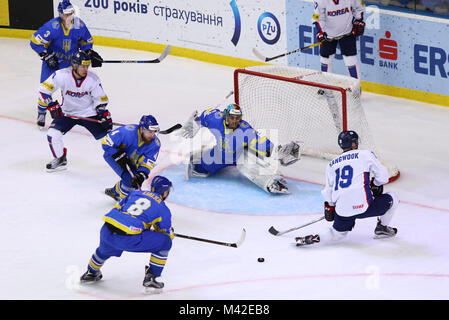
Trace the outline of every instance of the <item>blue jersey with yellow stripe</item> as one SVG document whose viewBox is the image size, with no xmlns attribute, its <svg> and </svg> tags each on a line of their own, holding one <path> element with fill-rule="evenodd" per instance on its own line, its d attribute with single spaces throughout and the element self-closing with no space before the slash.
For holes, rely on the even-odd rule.
<svg viewBox="0 0 449 320">
<path fill-rule="evenodd" d="M 135 168 L 130 168 L 138 171 L 143 171 L 149 176 L 151 171 L 155 165 L 161 145 L 160 141 L 156 135 L 150 143 L 146 143 L 142 140 L 138 131 L 140 127 L 137 125 L 127 125 L 109 132 L 102 140 L 102 147 L 104 151 L 104 157 L 110 164 L 114 162 L 111 156 L 119 150 L 125 151 Z"/>
<path fill-rule="evenodd" d="M 164 233 L 173 238 L 171 227 L 171 212 L 159 194 L 148 191 L 133 191 L 128 196 L 123 199 L 108 213 L 103 218 L 104 221 L 123 231 L 128 234 L 139 234 L 152 227 L 156 231 Z"/>
<path fill-rule="evenodd" d="M 231 162 L 235 164 L 241 152 L 245 149 L 247 149 L 261 156 L 269 156 L 274 145 L 267 137 L 259 135 L 256 130 L 254 130 L 248 122 L 241 120 L 239 127 L 234 130 L 227 128 L 223 112 L 214 108 L 210 108 L 202 112 L 198 119 L 202 126 L 207 127 L 215 137 L 217 142 L 216 146 L 211 150 L 209 156 L 217 160 L 217 154 L 221 154 L 221 159 L 222 163 L 227 163 Z"/>
<path fill-rule="evenodd" d="M 92 49 L 93 41 L 92 37 L 84 22 L 75 16 L 70 27 L 66 30 L 62 22 L 61 18 L 57 17 L 46 23 L 41 27 L 31 36 L 30 43 L 31 47 L 36 53 L 40 54 L 44 51 L 51 53 L 55 52 L 59 62 L 59 68 L 61 69 L 71 65 L 71 58 L 79 49 L 84 50 Z"/>
</svg>

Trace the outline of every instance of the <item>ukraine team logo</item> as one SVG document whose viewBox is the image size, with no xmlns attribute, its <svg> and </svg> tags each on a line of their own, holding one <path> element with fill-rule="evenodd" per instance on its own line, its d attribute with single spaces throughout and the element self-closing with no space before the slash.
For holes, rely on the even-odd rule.
<svg viewBox="0 0 449 320">
<path fill-rule="evenodd" d="M 63 47 L 65 51 L 66 52 L 70 51 L 71 45 L 71 40 L 67 39 L 65 40 L 63 40 Z"/>
</svg>

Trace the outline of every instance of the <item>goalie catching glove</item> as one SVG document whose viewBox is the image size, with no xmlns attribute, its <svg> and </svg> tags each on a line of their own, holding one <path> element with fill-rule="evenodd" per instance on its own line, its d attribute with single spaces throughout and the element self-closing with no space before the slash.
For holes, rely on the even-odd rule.
<svg viewBox="0 0 449 320">
<path fill-rule="evenodd" d="M 287 166 L 292 164 L 296 162 L 300 159 L 300 148 L 299 144 L 295 141 L 293 141 L 289 143 L 284 145 L 279 145 L 278 148 L 278 161 L 279 159 L 281 165 L 283 166 Z"/>
<path fill-rule="evenodd" d="M 183 125 L 181 130 L 179 131 L 178 135 L 183 137 L 187 139 L 189 139 L 193 138 L 200 129 L 201 127 L 202 126 L 198 124 L 198 112 L 194 111 L 190 117 L 188 119 Z"/>
</svg>

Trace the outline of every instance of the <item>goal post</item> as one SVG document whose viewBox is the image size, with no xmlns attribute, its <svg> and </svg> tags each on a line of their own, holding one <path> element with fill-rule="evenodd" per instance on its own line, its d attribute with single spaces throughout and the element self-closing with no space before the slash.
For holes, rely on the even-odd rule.
<svg viewBox="0 0 449 320">
<path fill-rule="evenodd" d="M 382 157 L 378 152 L 375 146 L 361 102 L 360 91 L 360 80 L 351 77 L 319 71 L 287 66 L 266 65 L 234 70 L 234 88 L 235 102 L 241 106 L 246 120 L 257 130 L 266 130 L 268 134 L 274 131 L 278 143 L 285 143 L 294 140 L 300 141 L 301 154 L 330 160 L 340 154 L 341 150 L 337 143 L 337 135 L 344 130 L 353 130 L 357 132 L 360 138 L 360 149 L 371 149 L 382 161 Z M 398 168 L 394 165 L 383 162 L 390 172 L 390 182 L 396 180 L 400 174 Z"/>
</svg>

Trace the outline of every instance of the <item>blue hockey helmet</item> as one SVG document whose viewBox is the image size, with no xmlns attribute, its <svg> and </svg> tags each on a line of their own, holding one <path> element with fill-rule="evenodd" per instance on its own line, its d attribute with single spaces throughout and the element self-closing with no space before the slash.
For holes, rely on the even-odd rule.
<svg viewBox="0 0 449 320">
<path fill-rule="evenodd" d="M 58 5 L 58 10 L 59 14 L 74 14 L 75 10 L 73 6 L 70 2 L 69 0 L 62 0 Z"/>
<path fill-rule="evenodd" d="M 159 126 L 157 121 L 154 116 L 150 115 L 146 115 L 142 116 L 139 123 L 139 127 L 141 127 L 147 130 L 155 131 L 159 131 Z"/>
<path fill-rule="evenodd" d="M 338 136 L 338 142 L 339 146 L 343 149 L 348 149 L 352 147 L 352 144 L 353 142 L 357 144 L 358 146 L 359 140 L 358 134 L 354 131 L 350 130 L 347 131 L 342 131 Z"/>
<path fill-rule="evenodd" d="M 85 51 L 79 50 L 79 51 L 75 53 L 72 57 L 71 61 L 72 65 L 89 65 L 91 64 L 91 60 L 90 57 Z"/>
<path fill-rule="evenodd" d="M 159 175 L 154 177 L 151 183 L 151 191 L 158 194 L 162 195 L 166 190 L 170 191 L 172 187 L 172 182 L 165 177 Z"/>
</svg>

